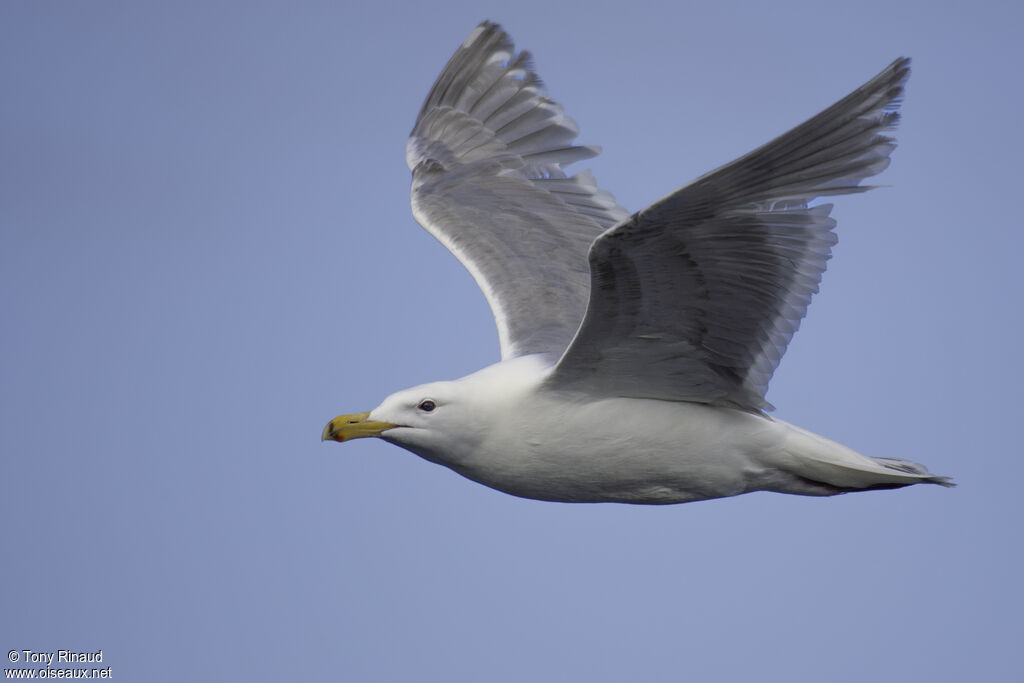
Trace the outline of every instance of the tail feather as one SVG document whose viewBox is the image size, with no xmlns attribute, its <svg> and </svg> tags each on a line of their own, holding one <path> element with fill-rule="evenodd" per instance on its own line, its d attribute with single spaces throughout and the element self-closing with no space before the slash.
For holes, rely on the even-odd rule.
<svg viewBox="0 0 1024 683">
<path fill-rule="evenodd" d="M 865 456 L 845 446 L 793 425 L 788 425 L 791 429 L 785 442 L 784 450 L 787 457 L 787 469 L 796 476 L 829 485 L 846 491 L 894 488 L 922 483 L 952 487 L 956 484 L 948 477 L 933 474 L 921 464 L 898 458 L 875 458 Z"/>
<path fill-rule="evenodd" d="M 950 477 L 935 475 L 928 471 L 926 467 L 918 463 L 902 459 L 895 458 L 875 457 L 871 459 L 887 468 L 916 475 L 922 478 L 922 483 L 931 483 L 947 487 L 955 487 L 956 483 L 952 481 Z"/>
</svg>

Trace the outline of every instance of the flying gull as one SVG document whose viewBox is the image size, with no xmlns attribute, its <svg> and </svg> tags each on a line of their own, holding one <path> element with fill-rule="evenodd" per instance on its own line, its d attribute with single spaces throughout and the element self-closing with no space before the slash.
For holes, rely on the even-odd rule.
<svg viewBox="0 0 1024 683">
<path fill-rule="evenodd" d="M 767 415 L 766 387 L 819 284 L 835 240 L 829 204 L 811 204 L 814 198 L 867 191 L 861 181 L 886 169 L 895 142 L 884 133 L 895 126 L 910 60 L 901 58 L 839 102 L 780 137 L 630 215 L 586 171 L 568 177 L 564 167 L 599 154 L 597 147 L 573 145 L 579 128 L 544 92 L 526 51 L 517 54 L 510 38 L 498 25 L 484 21 L 468 37 L 441 72 L 420 111 L 407 146 L 413 216 L 465 265 L 485 294 L 497 323 L 502 361 L 460 379 L 431 383 L 396 392 L 370 412 L 335 417 L 323 430 L 324 441 L 378 437 L 490 487 L 520 497 L 565 502 L 681 503 L 761 491 L 817 496 L 930 483 L 951 486 L 950 480 L 903 459 L 864 456 L 838 443 Z"/>
</svg>

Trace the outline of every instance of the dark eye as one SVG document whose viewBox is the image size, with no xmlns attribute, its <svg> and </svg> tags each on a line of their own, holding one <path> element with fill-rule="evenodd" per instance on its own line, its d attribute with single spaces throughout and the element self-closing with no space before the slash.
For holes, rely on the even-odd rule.
<svg viewBox="0 0 1024 683">
<path fill-rule="evenodd" d="M 424 399 L 417 405 L 418 409 L 424 412 L 432 412 L 437 406 L 435 401 L 431 399 Z"/>
</svg>

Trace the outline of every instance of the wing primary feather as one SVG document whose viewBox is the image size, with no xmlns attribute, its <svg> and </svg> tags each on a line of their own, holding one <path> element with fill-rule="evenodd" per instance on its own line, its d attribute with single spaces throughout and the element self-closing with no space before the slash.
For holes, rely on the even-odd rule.
<svg viewBox="0 0 1024 683">
<path fill-rule="evenodd" d="M 855 91 L 796 128 L 656 202 L 599 237 L 590 249 L 591 293 L 584 321 L 547 382 L 551 387 L 616 395 L 729 405 L 754 412 L 772 409 L 765 396 L 769 382 L 816 291 L 836 240 L 830 204 L 809 205 L 817 197 L 858 193 L 871 189 L 860 182 L 886 169 L 896 142 L 885 134 L 899 122 L 898 108 L 909 72 L 909 60 L 902 57 Z"/>
<path fill-rule="evenodd" d="M 478 26 L 448 61 L 425 100 L 407 144 L 406 162 L 413 173 L 411 199 L 414 217 L 466 266 L 485 294 L 496 319 L 503 359 L 531 353 L 561 354 L 584 317 L 589 287 L 587 250 L 598 234 L 629 216 L 608 193 L 599 189 L 589 172 L 567 177 L 566 166 L 599 154 L 599 147 L 573 145 L 579 128 L 545 92 L 526 51 L 517 53 L 511 40 L 498 25 L 486 21 Z"/>
</svg>

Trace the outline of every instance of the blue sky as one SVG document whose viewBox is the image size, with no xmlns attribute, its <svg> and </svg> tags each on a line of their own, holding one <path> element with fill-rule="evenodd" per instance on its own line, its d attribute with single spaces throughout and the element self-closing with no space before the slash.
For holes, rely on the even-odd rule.
<svg viewBox="0 0 1024 683">
<path fill-rule="evenodd" d="M 598 681 L 644 680 L 885 681 L 1017 680 L 1020 676 L 1022 465 L 1017 412 L 1022 288 L 1017 210 L 1022 174 L 1021 6 L 1008 2 L 868 2 L 857 3 L 595 3 L 591 2 L 303 3 L 4 2 L 0 7 L 0 388 L 1 518 L 5 521 L 0 647 L 39 651 L 100 649 L 119 680 Z M 878 180 L 889 187 L 837 201 L 839 243 L 822 286 L 767 395 L 780 417 L 872 455 L 916 459 L 961 484 L 817 499 L 765 494 L 672 507 L 551 504 L 505 497 L 385 443 L 320 444 L 320 429 L 335 414 L 369 409 L 392 391 L 424 381 L 458 377 L 498 360 L 494 321 L 468 273 L 410 217 L 403 145 L 423 98 L 452 51 L 484 17 L 500 22 L 534 58 L 549 91 L 581 125 L 580 143 L 603 145 L 603 156 L 580 165 L 633 211 L 810 117 L 905 53 L 914 59 L 893 166 Z"/>
</svg>

